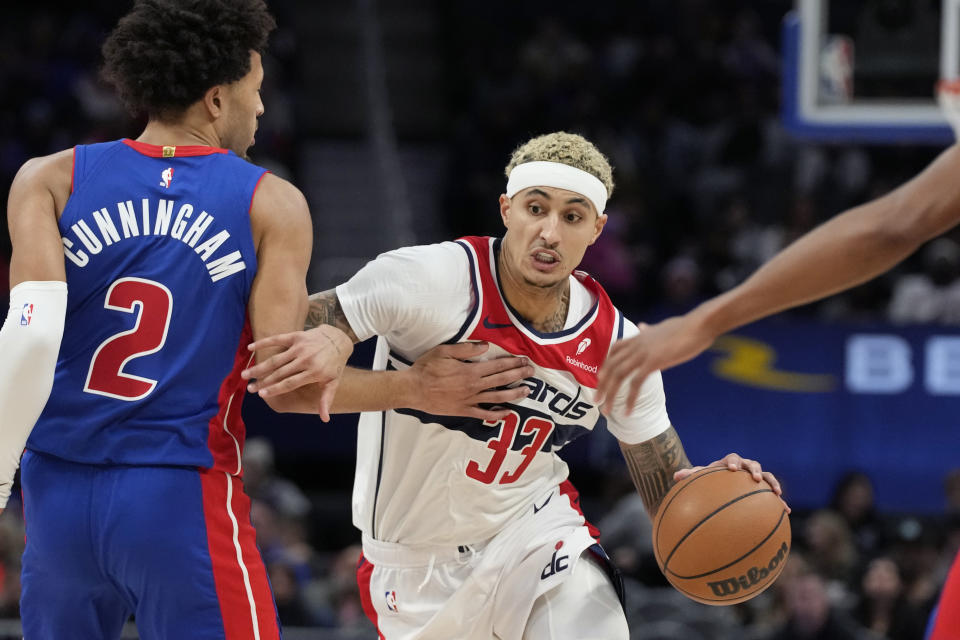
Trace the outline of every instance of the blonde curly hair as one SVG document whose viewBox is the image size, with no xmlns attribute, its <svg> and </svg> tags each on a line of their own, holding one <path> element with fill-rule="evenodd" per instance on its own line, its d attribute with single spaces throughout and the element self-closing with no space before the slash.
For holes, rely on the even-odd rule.
<svg viewBox="0 0 960 640">
<path fill-rule="evenodd" d="M 518 147 L 512 154 L 509 162 L 505 169 L 505 173 L 508 178 L 514 167 L 520 164 L 536 161 L 547 161 L 565 164 L 584 171 L 598 178 L 605 186 L 608 199 L 613 195 L 614 185 L 611 166 L 606 156 L 597 149 L 595 145 L 581 135 L 561 131 L 535 137 Z"/>
</svg>

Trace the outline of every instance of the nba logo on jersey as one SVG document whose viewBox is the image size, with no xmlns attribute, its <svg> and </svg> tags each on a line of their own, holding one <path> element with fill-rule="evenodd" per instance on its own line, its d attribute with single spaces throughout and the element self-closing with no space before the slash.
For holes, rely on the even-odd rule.
<svg viewBox="0 0 960 640">
<path fill-rule="evenodd" d="M 385 592 L 386 604 L 389 610 L 394 612 L 398 612 L 396 593 L 393 589 Z"/>
<path fill-rule="evenodd" d="M 579 344 L 577 348 L 576 355 L 579 356 L 590 346 L 591 342 L 591 338 L 584 338 Z"/>
<path fill-rule="evenodd" d="M 33 310 L 33 303 L 25 303 L 23 306 L 21 315 L 20 324 L 22 326 L 29 326 L 31 322 L 32 318 Z"/>
<path fill-rule="evenodd" d="M 166 188 L 169 188 L 170 183 L 172 182 L 172 178 L 174 170 L 171 166 L 162 171 L 161 176 L 161 180 L 162 180 L 160 184 Z"/>
</svg>

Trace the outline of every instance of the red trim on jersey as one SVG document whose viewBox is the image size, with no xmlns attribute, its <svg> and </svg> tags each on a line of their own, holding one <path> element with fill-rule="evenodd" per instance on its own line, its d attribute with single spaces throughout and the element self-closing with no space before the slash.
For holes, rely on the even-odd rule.
<svg viewBox="0 0 960 640">
<path fill-rule="evenodd" d="M 74 190 L 75 179 L 76 161 L 76 147 L 73 147 L 72 154 L 71 178 L 70 189 L 70 194 L 72 194 Z"/>
<path fill-rule="evenodd" d="M 488 341 L 499 346 L 510 353 L 527 356 L 537 365 L 546 368 L 570 372 L 579 383 L 590 388 L 596 388 L 598 368 L 608 354 L 617 320 L 617 311 L 599 283 L 582 271 L 575 271 L 574 275 L 596 298 L 598 307 L 594 318 L 578 331 L 566 337 L 545 333 L 539 340 L 552 342 L 543 345 L 512 323 L 498 285 L 490 254 L 493 239 L 485 237 L 468 237 L 463 239 L 474 249 L 478 264 L 482 303 L 479 320 L 467 339 Z M 588 337 L 590 341 L 580 354 L 576 353 Z"/>
<path fill-rule="evenodd" d="M 245 436 L 245 426 L 241 414 L 241 409 L 247 383 L 241 379 L 240 374 L 250 361 L 252 353 L 246 348 L 253 340 L 249 318 L 247 318 L 240 337 L 232 369 L 221 385 L 218 395 L 218 410 L 215 416 L 210 418 L 207 445 L 213 459 L 212 468 L 235 475 L 242 475 L 241 457 Z"/>
<path fill-rule="evenodd" d="M 250 205 L 248 209 L 248 218 L 252 212 L 253 201 L 257 191 L 264 177 L 270 172 L 265 170 L 258 179 L 255 185 L 251 195 Z"/>
<path fill-rule="evenodd" d="M 260 640 L 279 640 L 280 634 L 276 611 L 264 563 L 256 544 L 255 531 L 250 521 L 250 498 L 244 493 L 241 480 L 222 471 L 210 470 L 199 470 L 209 552 L 216 590 L 223 622 L 225 640 L 254 640 L 254 610 Z M 251 597 L 254 604 L 251 609 Z"/>
<path fill-rule="evenodd" d="M 142 154 L 151 157 L 164 157 L 163 152 L 164 148 L 173 147 L 175 150 L 173 157 L 181 157 L 200 156 L 216 154 L 225 154 L 229 152 L 227 149 L 198 145 L 155 145 L 124 138 L 122 142 Z"/>
<path fill-rule="evenodd" d="M 370 561 L 365 558 L 361 552 L 358 562 L 357 571 L 357 579 L 361 600 L 362 607 L 365 613 L 377 630 L 379 640 L 385 640 L 385 637 L 379 628 L 378 621 L 378 616 L 372 600 L 371 587 L 371 579 L 374 566 Z"/>
<path fill-rule="evenodd" d="M 21 487 L 21 519 L 24 524 L 24 531 L 25 529 L 24 538 L 24 545 L 27 541 L 26 530 L 26 518 L 25 501 L 22 486 Z"/>
<path fill-rule="evenodd" d="M 955 640 L 960 637 L 960 552 L 957 553 L 949 572 L 940 596 L 935 622 L 928 640 Z"/>
<path fill-rule="evenodd" d="M 559 485 L 560 495 L 567 496 L 570 501 L 571 506 L 582 516 L 584 516 L 585 524 L 588 529 L 590 534 L 595 540 L 599 541 L 600 535 L 599 529 L 589 522 L 584 515 L 580 505 L 580 499 L 579 494 L 575 487 L 568 479 Z"/>
</svg>

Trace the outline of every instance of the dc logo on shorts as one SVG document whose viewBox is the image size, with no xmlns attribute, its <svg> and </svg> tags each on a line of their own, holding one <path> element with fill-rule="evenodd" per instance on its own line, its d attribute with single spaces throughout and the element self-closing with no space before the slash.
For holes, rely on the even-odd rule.
<svg viewBox="0 0 960 640">
<path fill-rule="evenodd" d="M 562 540 L 555 543 L 555 549 L 550 562 L 543 568 L 541 575 L 541 580 L 545 580 L 560 572 L 566 570 L 569 566 L 569 555 L 557 556 L 564 545 Z"/>
<path fill-rule="evenodd" d="M 393 589 L 385 592 L 386 604 L 389 610 L 394 612 L 398 612 L 398 609 L 396 593 Z"/>
<path fill-rule="evenodd" d="M 20 324 L 22 326 L 29 326 L 32 320 L 33 311 L 34 305 L 31 303 L 25 303 L 23 306 L 21 315 Z"/>
</svg>

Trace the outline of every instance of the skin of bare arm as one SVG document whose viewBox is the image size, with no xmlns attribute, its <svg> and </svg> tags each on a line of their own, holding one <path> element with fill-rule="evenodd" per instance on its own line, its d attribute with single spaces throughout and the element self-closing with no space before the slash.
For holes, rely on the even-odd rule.
<svg viewBox="0 0 960 640">
<path fill-rule="evenodd" d="M 437 346 L 423 354 L 410 368 L 400 371 L 373 371 L 348 367 L 341 378 L 331 409 L 332 413 L 347 413 L 405 408 L 413 408 L 437 415 L 452 415 L 497 421 L 510 412 L 495 406 L 525 397 L 530 391 L 526 386 L 504 388 L 534 373 L 524 358 L 502 358 L 481 362 L 464 362 L 483 354 L 489 347 L 484 343 L 462 343 Z M 305 325 L 306 331 L 274 336 L 254 343 L 251 348 L 283 348 L 281 352 L 244 371 L 244 379 L 257 379 L 247 387 L 266 398 L 312 383 L 317 373 L 316 352 L 329 340 L 323 333 L 330 329 L 341 331 L 355 342 L 357 338 L 344 314 L 334 289 L 311 295 Z M 295 406 L 292 411 L 312 412 L 308 403 Z"/>
<path fill-rule="evenodd" d="M 29 160 L 19 171 L 11 187 L 8 203 L 8 222 L 13 248 L 10 264 L 10 288 L 24 281 L 65 281 L 64 255 L 58 225 L 58 216 L 69 198 L 73 163 L 73 150 L 69 149 L 49 156 Z"/>
<path fill-rule="evenodd" d="M 312 226 L 306 201 L 301 192 L 289 182 L 267 173 L 259 185 L 251 206 L 251 222 L 257 251 L 258 269 L 250 294 L 249 313 L 254 339 L 292 331 L 302 326 L 307 312 L 307 294 L 305 278 L 312 248 Z M 320 414 L 325 421 L 329 419 L 329 408 L 347 359 L 352 351 L 352 341 L 343 332 L 330 327 L 318 357 L 318 378 L 308 387 L 264 398 L 269 406 L 276 411 L 299 411 Z M 268 359 L 280 350 L 276 347 L 266 346 L 255 351 L 258 362 Z"/>
<path fill-rule="evenodd" d="M 642 382 L 652 371 L 667 368 L 691 359 L 710 346 L 716 337 L 735 328 L 777 312 L 822 298 L 862 283 L 887 270 L 911 254 L 924 242 L 960 223 L 960 147 L 954 146 L 945 151 L 919 175 L 885 196 L 843 212 L 799 239 L 777 255 L 739 286 L 702 304 L 688 313 L 645 328 L 639 335 L 616 344 L 599 372 L 599 390 L 603 398 L 612 398 L 623 384 L 630 385 L 626 407 L 634 402 Z"/>
</svg>

